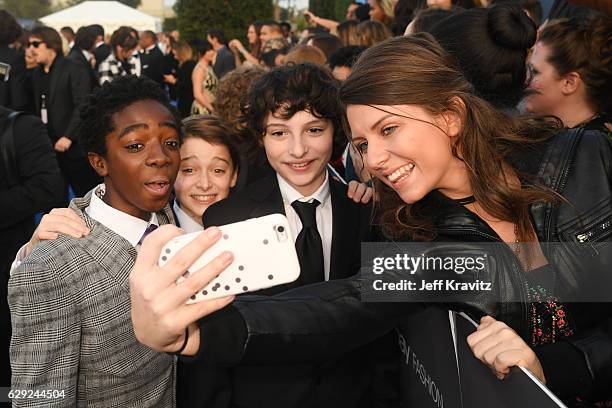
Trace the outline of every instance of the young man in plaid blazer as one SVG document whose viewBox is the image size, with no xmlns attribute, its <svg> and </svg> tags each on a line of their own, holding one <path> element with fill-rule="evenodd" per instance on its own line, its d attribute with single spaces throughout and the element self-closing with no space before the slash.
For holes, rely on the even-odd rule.
<svg viewBox="0 0 612 408">
<path fill-rule="evenodd" d="M 179 166 L 179 122 L 161 89 L 151 79 L 124 77 L 96 91 L 83 108 L 79 134 L 91 164 L 105 182 L 84 197 L 73 200 L 70 205 L 91 232 L 80 240 L 61 234 L 57 239 L 39 243 L 14 271 L 9 282 L 9 300 L 13 322 L 13 335 L 11 343 L 12 389 L 51 389 L 63 391 L 63 399 L 13 399 L 14 406 L 171 407 L 175 406 L 175 357 L 154 351 L 138 342 L 132 329 L 128 277 L 144 234 L 158 225 L 173 223 L 172 212 L 167 204 Z"/>
</svg>

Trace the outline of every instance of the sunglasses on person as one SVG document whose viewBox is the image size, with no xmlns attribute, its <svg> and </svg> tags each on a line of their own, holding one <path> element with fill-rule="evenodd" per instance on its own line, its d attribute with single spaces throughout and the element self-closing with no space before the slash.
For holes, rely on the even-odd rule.
<svg viewBox="0 0 612 408">
<path fill-rule="evenodd" d="M 38 48 L 40 44 L 44 43 L 44 41 L 36 40 L 32 40 L 34 41 L 29 41 L 27 44 L 28 47 L 33 46 L 31 47 Z"/>
</svg>

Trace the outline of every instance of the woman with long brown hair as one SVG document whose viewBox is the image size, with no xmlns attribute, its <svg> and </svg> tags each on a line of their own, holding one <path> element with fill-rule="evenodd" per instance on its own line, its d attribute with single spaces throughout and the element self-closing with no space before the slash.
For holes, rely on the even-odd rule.
<svg viewBox="0 0 612 408">
<path fill-rule="evenodd" d="M 443 306 L 467 312 L 481 321 L 477 331 L 467 338 L 473 353 L 501 379 L 516 365 L 526 368 L 566 402 L 600 401 L 611 397 L 612 363 L 611 309 L 608 302 L 612 256 L 609 246 L 612 217 L 612 142 L 599 133 L 582 130 L 561 131 L 558 122 L 511 117 L 474 95 L 474 90 L 452 58 L 427 33 L 390 39 L 365 51 L 340 89 L 339 100 L 345 109 L 349 134 L 374 179 L 378 197 L 377 221 L 387 241 L 434 242 L 428 251 L 487 254 L 489 260 L 484 270 L 461 273 L 464 280 L 479 278 L 492 284 L 493 291 L 471 292 Z M 362 297 L 371 295 L 373 290 L 364 277 L 303 288 L 267 301 L 240 301 L 213 319 L 201 319 L 199 329 L 206 344 L 199 353 L 206 359 L 217 362 L 235 361 L 239 354 L 243 363 L 310 359 L 357 347 L 397 326 L 399 333 L 418 328 L 402 326 L 402 320 L 420 307 L 414 303 L 362 303 Z M 143 330 L 140 339 L 155 349 L 167 351 L 156 336 Z M 178 340 L 169 344 L 180 343 L 185 326 L 164 329 Z M 430 277 L 446 277 L 441 269 L 427 270 Z M 386 271 L 399 279 L 409 278 L 409 273 Z M 176 290 L 177 306 L 185 299 Z M 133 315 L 136 327 L 145 323 Z M 186 312 L 178 307 L 167 314 Z M 197 348 L 198 337 L 190 346 Z"/>
</svg>

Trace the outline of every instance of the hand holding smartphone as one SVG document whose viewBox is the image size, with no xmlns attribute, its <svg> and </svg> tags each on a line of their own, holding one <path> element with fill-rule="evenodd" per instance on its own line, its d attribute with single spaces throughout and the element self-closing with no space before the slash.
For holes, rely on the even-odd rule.
<svg viewBox="0 0 612 408">
<path fill-rule="evenodd" d="M 299 277 L 300 269 L 294 242 L 289 227 L 287 218 L 281 214 L 274 214 L 252 219 L 219 227 L 222 232 L 222 238 L 200 257 L 176 283 L 179 284 L 190 274 L 200 269 L 223 251 L 231 251 L 234 255 L 234 261 L 229 267 L 206 286 L 193 295 L 187 303 L 195 303 L 205 300 L 209 300 L 225 296 L 250 292 L 294 281 Z M 182 248 L 202 232 L 197 232 L 172 239 L 163 248 L 158 263 L 163 266 Z"/>
</svg>

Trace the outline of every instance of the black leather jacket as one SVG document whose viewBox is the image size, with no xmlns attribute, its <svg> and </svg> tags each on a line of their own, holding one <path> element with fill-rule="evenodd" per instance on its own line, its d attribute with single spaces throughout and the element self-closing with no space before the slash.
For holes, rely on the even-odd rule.
<svg viewBox="0 0 612 408">
<path fill-rule="evenodd" d="M 401 327 L 402 317 L 421 306 L 414 303 L 365 303 L 360 300 L 368 288 L 363 279 L 359 277 L 303 287 L 268 299 L 246 298 L 200 322 L 202 336 L 199 356 L 218 364 L 294 362 L 320 360 L 358 347 L 375 339 L 393 327 Z M 602 289 L 604 294 L 612 289 L 609 284 L 612 273 L 612 250 L 600 243 L 612 240 L 612 141 L 600 133 L 577 130 L 564 131 L 542 146 L 541 150 L 525 152 L 513 161 L 518 170 L 536 175 L 539 181 L 559 193 L 568 201 L 560 204 L 538 204 L 531 208 L 532 221 L 545 255 L 556 272 L 555 285 L 557 293 L 570 296 L 582 291 Z M 592 399 L 609 398 L 612 393 L 612 309 L 608 303 L 576 303 L 577 328 L 576 335 L 536 351 L 543 365 L 549 386 L 561 396 L 581 395 Z M 510 249 L 495 254 L 497 261 L 489 272 L 500 289 L 500 299 L 476 298 L 458 307 L 491 315 L 513 327 L 523 338 L 527 338 L 529 327 L 524 281 L 524 275 Z M 459 250 L 483 242 L 499 241 L 499 237 L 481 220 L 463 207 L 435 192 L 427 196 L 438 232 L 437 241 L 449 243 L 449 249 Z M 605 273 L 598 276 L 583 266 L 587 261 Z M 583 245 L 545 245 L 549 242 L 578 243 Z M 505 302 L 504 299 L 524 299 L 520 302 Z"/>
</svg>

